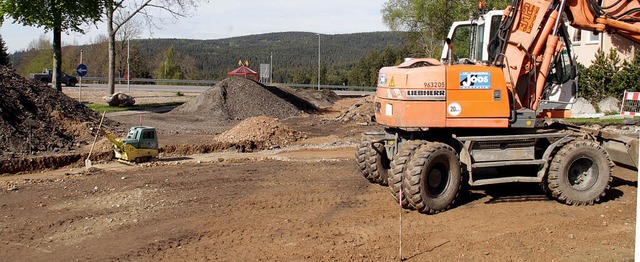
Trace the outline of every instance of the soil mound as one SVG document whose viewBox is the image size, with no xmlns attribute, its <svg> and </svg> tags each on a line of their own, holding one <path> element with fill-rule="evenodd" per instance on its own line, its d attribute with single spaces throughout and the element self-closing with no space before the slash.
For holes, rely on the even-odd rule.
<svg viewBox="0 0 640 262">
<path fill-rule="evenodd" d="M 373 118 L 375 114 L 374 109 L 374 95 L 370 95 L 353 104 L 353 105 L 341 113 L 341 114 L 338 118 L 339 121 L 345 122 L 349 122 L 366 123 L 368 124 L 373 122 Z"/>
<path fill-rule="evenodd" d="M 268 117 L 261 116 L 259 117 L 252 117 L 241 122 L 231 129 L 221 134 L 214 139 L 218 142 L 233 144 L 245 144 L 248 142 L 258 145 L 258 148 L 267 148 L 282 147 L 296 141 L 302 140 L 307 138 L 307 135 L 299 131 L 291 129 L 276 119 Z"/>
<path fill-rule="evenodd" d="M 100 115 L 61 92 L 35 81 L 25 79 L 4 66 L 0 66 L 0 116 L 0 149 L 3 153 L 0 157 L 20 156 L 45 151 L 57 151 L 70 149 L 78 142 L 91 140 L 88 122 L 97 123 L 100 119 Z"/>
<path fill-rule="evenodd" d="M 265 116 L 282 119 L 300 114 L 302 110 L 311 110 L 315 108 L 312 104 L 273 87 L 268 87 L 253 81 L 242 78 L 227 78 L 206 91 L 197 97 L 171 111 L 170 114 L 180 114 L 205 116 L 212 120 L 241 120 L 256 116 Z"/>
</svg>

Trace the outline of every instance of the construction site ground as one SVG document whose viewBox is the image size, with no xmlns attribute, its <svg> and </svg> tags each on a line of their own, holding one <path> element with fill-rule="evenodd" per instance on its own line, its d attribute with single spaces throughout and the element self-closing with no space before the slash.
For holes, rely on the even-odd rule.
<svg viewBox="0 0 640 262">
<path fill-rule="evenodd" d="M 411 261 L 624 261 L 633 259 L 636 221 L 637 171 L 616 167 L 611 187 L 601 204 L 580 207 L 566 206 L 546 197 L 537 184 L 510 184 L 475 188 L 452 209 L 436 215 L 426 215 L 413 211 L 400 209 L 387 188 L 370 183 L 360 175 L 354 157 L 355 146 L 362 132 L 379 128 L 356 121 L 336 121 L 341 112 L 361 99 L 340 99 L 335 105 L 317 114 L 305 114 L 281 120 L 288 127 L 305 133 L 309 137 L 286 146 L 246 153 L 230 150 L 205 154 L 165 155 L 153 162 L 134 165 L 111 161 L 98 161 L 89 172 L 79 165 L 59 169 L 0 176 L 0 261 L 73 261 L 98 260 L 175 261 L 212 260 L 235 261 L 328 261 L 380 261 L 399 260 L 399 247 L 402 242 L 402 258 Z M 109 118 L 125 126 L 137 124 L 140 120 L 159 129 L 159 143 L 192 146 L 210 143 L 217 135 L 233 127 L 235 121 L 209 132 L 196 132 L 213 126 L 209 121 L 191 122 L 188 130 L 179 129 L 179 118 L 159 120 L 154 113 L 129 111 L 107 114 Z M 173 97 L 172 93 L 152 94 L 145 92 L 144 96 Z M 88 100 L 101 94 L 82 93 Z"/>
</svg>

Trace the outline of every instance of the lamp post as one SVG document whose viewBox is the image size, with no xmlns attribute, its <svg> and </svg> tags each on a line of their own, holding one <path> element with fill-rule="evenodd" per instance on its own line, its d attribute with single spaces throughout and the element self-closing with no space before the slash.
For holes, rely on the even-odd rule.
<svg viewBox="0 0 640 262">
<path fill-rule="evenodd" d="M 318 83 L 318 90 L 320 90 L 320 65 L 321 67 L 320 58 L 320 35 L 318 32 Z"/>
<path fill-rule="evenodd" d="M 130 72 L 130 37 L 128 37 L 127 40 L 127 89 L 130 93 L 130 81 L 131 77 Z"/>
</svg>

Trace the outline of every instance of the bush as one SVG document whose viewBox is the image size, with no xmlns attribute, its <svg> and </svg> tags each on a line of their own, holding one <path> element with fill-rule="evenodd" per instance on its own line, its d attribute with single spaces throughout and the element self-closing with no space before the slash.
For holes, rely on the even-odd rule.
<svg viewBox="0 0 640 262">
<path fill-rule="evenodd" d="M 640 52 L 636 52 L 635 56 L 631 62 L 621 60 L 616 50 L 612 48 L 608 54 L 598 50 L 591 66 L 586 68 L 580 64 L 579 79 L 578 81 L 580 90 L 580 96 L 594 103 L 600 101 L 607 96 L 611 96 L 617 98 L 621 98 L 625 90 L 628 91 L 640 91 Z"/>
</svg>

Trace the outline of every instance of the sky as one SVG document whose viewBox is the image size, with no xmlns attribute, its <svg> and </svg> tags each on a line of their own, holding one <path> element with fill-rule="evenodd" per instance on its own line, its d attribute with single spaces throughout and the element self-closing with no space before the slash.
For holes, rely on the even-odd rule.
<svg viewBox="0 0 640 262">
<path fill-rule="evenodd" d="M 219 0 L 209 0 L 194 11 L 192 16 L 176 20 L 165 16 L 159 30 L 142 25 L 140 38 L 175 38 L 198 39 L 219 39 L 231 37 L 276 32 L 301 31 L 325 34 L 339 34 L 363 32 L 389 31 L 382 21 L 381 9 L 387 0 L 324 0 L 320 1 L 300 0 L 245 0 L 241 1 Z M 26 49 L 31 42 L 43 36 L 51 40 L 51 32 L 46 32 L 42 28 L 26 27 L 15 23 L 10 19 L 6 19 L 0 29 L 0 34 L 5 42 L 10 53 Z M 106 28 L 103 23 L 96 26 L 89 26 L 84 35 L 71 32 L 62 36 L 63 44 L 68 45 L 88 44 L 94 42 L 101 35 L 106 35 Z"/>
</svg>

